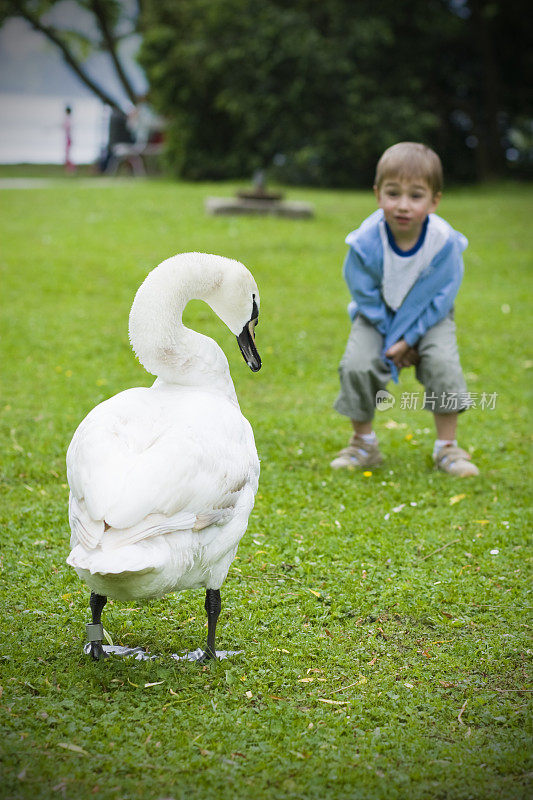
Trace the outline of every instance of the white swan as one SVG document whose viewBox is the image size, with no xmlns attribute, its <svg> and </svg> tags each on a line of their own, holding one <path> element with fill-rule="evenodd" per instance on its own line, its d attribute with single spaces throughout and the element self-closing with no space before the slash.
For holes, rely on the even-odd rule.
<svg viewBox="0 0 533 800">
<path fill-rule="evenodd" d="M 248 523 L 258 485 L 259 463 L 251 427 L 240 411 L 226 357 L 215 341 L 182 325 L 182 310 L 192 297 L 206 301 L 237 337 L 245 359 L 253 371 L 260 370 L 261 362 L 255 346 L 254 329 L 258 317 L 259 293 L 251 273 L 237 261 L 209 254 L 187 253 L 171 257 L 150 272 L 136 294 L 129 318 L 130 342 L 141 364 L 158 378 L 150 388 L 134 388 L 121 392 L 95 407 L 80 424 L 67 451 L 67 473 L 70 490 L 69 515 L 72 551 L 66 560 L 91 589 L 92 623 L 86 627 L 92 658 L 103 657 L 101 613 L 108 596 L 121 600 L 160 597 L 169 592 L 187 588 L 205 587 L 209 642 L 201 658 L 215 655 L 215 628 L 220 609 L 220 589 Z"/>
</svg>

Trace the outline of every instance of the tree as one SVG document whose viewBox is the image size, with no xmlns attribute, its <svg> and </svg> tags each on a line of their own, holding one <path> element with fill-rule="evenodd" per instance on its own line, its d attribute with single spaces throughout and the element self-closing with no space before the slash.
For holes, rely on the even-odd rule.
<svg viewBox="0 0 533 800">
<path fill-rule="evenodd" d="M 189 178 L 243 176 L 258 168 L 284 161 L 284 177 L 299 182 L 346 185 L 369 180 L 378 152 L 396 140 L 399 129 L 409 138 L 425 138 L 439 121 L 430 111 L 417 108 L 413 101 L 414 79 L 403 82 L 383 70 L 383 54 L 392 47 L 393 31 L 385 13 L 375 11 L 376 2 L 361 2 L 357 16 L 349 0 L 302 0 L 290 3 L 276 0 L 159 0 L 146 3 L 141 61 L 149 76 L 153 101 L 170 121 L 167 130 L 171 157 L 176 171 Z"/>
<path fill-rule="evenodd" d="M 533 111 L 531 89 L 533 78 L 533 43 L 529 26 L 524 23 L 529 11 L 529 4 L 519 0 L 508 3 L 503 0 L 468 0 L 464 5 L 465 16 L 461 43 L 465 51 L 461 56 L 464 62 L 462 92 L 454 94 L 456 105 L 464 109 L 470 122 L 469 140 L 473 150 L 477 177 L 485 180 L 502 175 L 506 169 L 506 155 L 511 149 L 513 131 L 522 126 L 523 121 L 529 120 L 530 136 L 533 131 Z M 521 155 L 525 169 L 528 155 L 525 147 Z M 530 150 L 529 159 L 533 158 Z"/>
<path fill-rule="evenodd" d="M 90 52 L 103 51 L 108 54 L 116 74 L 125 93 L 132 104 L 136 104 L 136 94 L 122 64 L 119 53 L 119 43 L 125 36 L 129 36 L 136 30 L 139 6 L 133 7 L 134 14 L 128 18 L 126 4 L 120 0 L 78 0 L 79 9 L 91 14 L 93 20 L 96 36 L 76 30 L 61 28 L 48 21 L 50 11 L 59 4 L 62 0 L 0 0 L 0 24 L 10 17 L 22 17 L 37 31 L 44 35 L 60 52 L 65 62 L 88 88 L 107 105 L 119 112 L 123 112 L 119 101 L 91 77 L 84 64 L 85 59 Z"/>
<path fill-rule="evenodd" d="M 500 0 L 290 0 L 145 0 L 143 15 L 143 41 L 140 58 L 150 80 L 152 100 L 169 121 L 167 132 L 170 159 L 175 172 L 189 178 L 241 177 L 260 167 L 283 164 L 283 180 L 343 186 L 367 184 L 372 180 L 374 165 L 384 148 L 396 141 L 410 139 L 426 141 L 442 155 L 446 173 L 458 179 L 482 178 L 506 170 L 506 137 L 519 115 L 529 114 L 527 59 L 523 55 L 527 26 L 520 23 L 523 1 L 507 4 Z"/>
</svg>

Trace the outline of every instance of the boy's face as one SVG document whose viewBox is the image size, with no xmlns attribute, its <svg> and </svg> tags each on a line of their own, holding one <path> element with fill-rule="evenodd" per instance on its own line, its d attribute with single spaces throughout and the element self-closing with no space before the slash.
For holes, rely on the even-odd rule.
<svg viewBox="0 0 533 800">
<path fill-rule="evenodd" d="M 434 212 L 437 207 L 441 197 L 441 193 L 434 194 L 426 181 L 420 178 L 406 179 L 395 177 L 385 178 L 379 189 L 374 185 L 374 191 L 379 207 L 383 209 L 385 218 L 397 243 L 407 249 L 415 244 L 421 232 L 423 224 L 428 214 Z"/>
</svg>

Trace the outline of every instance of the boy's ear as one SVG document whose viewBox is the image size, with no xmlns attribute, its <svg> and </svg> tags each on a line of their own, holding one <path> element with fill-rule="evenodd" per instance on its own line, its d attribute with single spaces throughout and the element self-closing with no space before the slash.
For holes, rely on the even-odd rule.
<svg viewBox="0 0 533 800">
<path fill-rule="evenodd" d="M 379 203 L 380 201 L 379 193 L 379 189 L 377 185 L 375 183 L 373 186 L 373 191 L 377 202 Z"/>
<path fill-rule="evenodd" d="M 438 192 L 434 194 L 432 201 L 432 205 L 431 212 L 434 212 L 438 206 L 442 197 L 442 192 Z"/>
</svg>

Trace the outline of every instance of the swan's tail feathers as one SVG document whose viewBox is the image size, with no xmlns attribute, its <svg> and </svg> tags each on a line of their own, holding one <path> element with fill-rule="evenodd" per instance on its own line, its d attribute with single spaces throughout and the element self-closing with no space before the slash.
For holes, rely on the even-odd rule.
<svg viewBox="0 0 533 800">
<path fill-rule="evenodd" d="M 170 516 L 166 516 L 162 514 L 151 514 L 139 523 L 128 528 L 122 529 L 111 526 L 102 538 L 101 545 L 103 550 L 111 550 L 128 546 L 158 536 L 178 531 L 187 531 L 193 529 L 197 518 L 195 513 L 182 511 Z"/>
<path fill-rule="evenodd" d="M 83 499 L 79 500 L 71 493 L 69 508 L 69 519 L 72 532 L 71 547 L 81 544 L 85 550 L 90 551 L 100 547 L 104 551 L 109 551 L 130 546 L 161 535 L 182 531 L 200 531 L 212 525 L 224 524 L 234 509 L 218 509 L 201 514 L 185 511 L 181 511 L 169 516 L 159 513 L 150 514 L 134 526 L 120 528 L 120 521 L 111 519 L 111 525 L 107 519 L 94 520 L 90 517 Z"/>
<path fill-rule="evenodd" d="M 89 550 L 96 548 L 100 542 L 104 533 L 105 525 L 103 520 L 95 521 L 88 514 L 83 500 L 78 500 L 71 492 L 69 502 L 69 521 L 71 529 L 71 547 L 79 543 L 85 548 Z"/>
<path fill-rule="evenodd" d="M 88 551 L 81 544 L 74 547 L 66 560 L 67 564 L 77 570 L 82 570 L 92 575 L 96 574 L 103 575 L 125 575 L 133 573 L 139 575 L 153 572 L 162 568 L 162 556 L 158 549 L 148 545 L 137 549 L 129 547 L 111 554 L 105 552 L 100 548 Z"/>
</svg>

